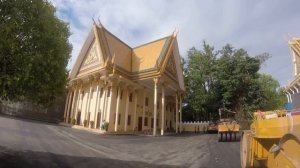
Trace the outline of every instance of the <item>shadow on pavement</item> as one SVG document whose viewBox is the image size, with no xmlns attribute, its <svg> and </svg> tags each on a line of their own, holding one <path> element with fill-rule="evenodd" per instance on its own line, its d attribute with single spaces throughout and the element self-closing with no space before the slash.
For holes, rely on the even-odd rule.
<svg viewBox="0 0 300 168">
<path fill-rule="evenodd" d="M 158 168 L 162 167 L 167 168 L 175 168 L 180 166 L 166 165 L 158 165 L 135 161 L 125 161 L 121 160 L 104 158 L 94 157 L 84 157 L 76 156 L 62 155 L 45 152 L 27 151 L 18 151 L 10 150 L 4 147 L 0 146 L 0 168 L 7 168 L 5 167 L 14 168 L 28 168 L 39 167 L 46 168 L 44 167 L 54 168 L 58 168 L 62 167 L 67 168 L 76 167 L 80 168 L 89 167 L 98 168 L 98 167 L 121 168 L 119 167 L 126 168 L 133 167 L 136 168 Z"/>
<path fill-rule="evenodd" d="M 0 117 L 11 119 L 16 120 L 27 122 L 34 123 L 49 125 L 58 125 L 58 122 L 53 122 L 40 120 L 32 118 L 27 118 L 23 116 L 17 116 L 9 115 L 1 113 L 0 112 Z"/>
<path fill-rule="evenodd" d="M 176 137 L 188 137 L 199 136 L 204 135 L 206 134 L 201 132 L 201 133 L 186 132 L 181 133 L 175 134 L 176 133 L 172 134 L 168 134 L 163 136 Z"/>
</svg>

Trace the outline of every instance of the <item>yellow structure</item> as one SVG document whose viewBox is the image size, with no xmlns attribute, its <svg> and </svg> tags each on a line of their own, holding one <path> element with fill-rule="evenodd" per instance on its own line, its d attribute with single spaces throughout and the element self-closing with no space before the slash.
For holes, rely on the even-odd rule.
<svg viewBox="0 0 300 168">
<path fill-rule="evenodd" d="M 289 84 L 285 89 L 285 91 L 287 98 L 288 102 L 293 104 L 293 108 L 296 109 L 300 108 L 300 91 L 299 93 L 300 85 L 300 38 L 292 38 L 292 39 L 288 44 L 290 48 L 292 59 L 293 68 L 294 74 L 295 79 L 291 82 Z"/>
<path fill-rule="evenodd" d="M 240 128 L 239 124 L 235 121 L 229 121 L 223 120 L 225 121 L 221 121 L 218 125 L 218 141 L 239 141 L 240 139 L 240 134 L 239 132 Z"/>
<path fill-rule="evenodd" d="M 218 124 L 218 140 L 219 142 L 224 141 L 222 142 L 228 141 L 226 142 L 235 141 L 239 141 L 240 139 L 240 125 L 236 122 L 235 118 L 236 112 L 234 112 L 225 108 L 220 108 L 219 110 L 220 120 Z"/>
<path fill-rule="evenodd" d="M 300 167 L 300 112 L 293 112 L 285 114 L 282 112 L 274 111 L 276 112 L 269 112 L 265 113 L 263 112 L 255 113 L 255 119 L 251 126 L 251 130 L 243 132 L 241 143 L 241 164 L 242 168 L 249 167 L 264 167 L 281 168 L 285 167 L 292 168 L 296 168 Z"/>
<path fill-rule="evenodd" d="M 173 130 L 177 132 L 181 131 L 181 118 L 182 120 L 181 106 L 182 96 L 185 90 L 182 66 L 177 41 L 177 32 L 171 35 L 134 48 L 130 47 L 103 27 L 103 25 L 94 23 L 82 48 L 74 66 L 71 71 L 69 77 L 69 91 L 66 103 L 65 114 L 65 122 L 88 127 L 94 129 L 101 129 L 107 126 L 107 131 L 112 132 L 151 131 L 155 136 L 159 130 L 162 136 L 164 131 Z"/>
</svg>

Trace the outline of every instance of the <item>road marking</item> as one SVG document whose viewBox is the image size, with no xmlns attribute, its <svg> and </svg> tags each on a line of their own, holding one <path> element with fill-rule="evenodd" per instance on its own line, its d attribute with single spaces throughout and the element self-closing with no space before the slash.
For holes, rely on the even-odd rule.
<svg viewBox="0 0 300 168">
<path fill-rule="evenodd" d="M 111 155 L 110 155 L 103 151 L 98 150 L 86 144 L 81 140 L 73 135 L 65 131 L 61 130 L 59 131 L 56 129 L 48 126 L 48 128 L 60 135 L 71 140 L 73 142 L 85 148 L 93 151 L 99 154 L 106 156 L 107 158 L 114 159 L 119 159 L 123 160 L 125 158 L 120 158 L 120 155 L 121 156 L 125 156 L 126 160 L 132 161 L 136 161 L 137 160 L 136 157 L 133 156 L 129 154 L 120 152 L 120 151 L 115 150 L 98 144 L 93 144 L 96 146 L 101 148 L 106 151 L 111 153 Z M 140 158 L 139 157 L 139 161 L 144 161 L 144 162 L 146 161 Z M 118 155 L 119 157 L 117 157 Z"/>
<path fill-rule="evenodd" d="M 48 127 L 50 129 L 60 135 L 66 138 L 79 145 L 85 148 L 93 151 L 97 153 L 105 156 L 112 159 L 118 159 L 114 157 L 110 157 L 112 156 L 106 154 L 106 153 L 99 150 L 95 149 L 90 146 L 83 143 L 78 140 L 75 140 L 78 138 L 76 138 L 68 133 L 64 131 L 62 131 L 66 134 L 64 134 L 61 132 L 60 132 L 54 128 Z"/>
</svg>

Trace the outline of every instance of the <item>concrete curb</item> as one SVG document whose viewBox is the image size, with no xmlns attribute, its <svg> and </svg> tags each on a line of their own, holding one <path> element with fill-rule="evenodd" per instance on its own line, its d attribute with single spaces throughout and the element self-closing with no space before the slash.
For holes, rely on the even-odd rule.
<svg viewBox="0 0 300 168">
<path fill-rule="evenodd" d="M 80 130 L 82 130 L 98 134 L 104 134 L 105 132 L 98 129 L 94 129 L 88 128 L 81 126 L 77 125 L 67 124 L 62 122 L 58 124 L 61 126 L 62 126 L 75 129 Z"/>
<path fill-rule="evenodd" d="M 70 127 L 70 128 L 74 125 L 64 123 L 62 122 L 61 121 L 58 125 L 66 127 Z"/>
<path fill-rule="evenodd" d="M 58 124 L 61 126 L 62 126 L 79 130 L 82 130 L 97 134 L 106 135 L 120 136 L 125 135 L 132 136 L 136 136 L 153 137 L 161 137 L 171 135 L 176 135 L 176 133 L 168 132 L 170 133 L 164 133 L 164 135 L 163 136 L 159 135 L 161 134 L 154 136 L 151 134 L 145 134 L 137 132 L 108 132 L 97 129 L 93 129 L 84 127 L 83 126 L 68 124 L 62 122 Z"/>
<path fill-rule="evenodd" d="M 72 128 L 80 130 L 83 130 L 91 132 L 100 134 L 104 134 L 104 131 L 102 131 L 98 129 L 94 129 L 88 128 L 81 126 L 77 125 L 74 125 L 70 127 Z"/>
</svg>

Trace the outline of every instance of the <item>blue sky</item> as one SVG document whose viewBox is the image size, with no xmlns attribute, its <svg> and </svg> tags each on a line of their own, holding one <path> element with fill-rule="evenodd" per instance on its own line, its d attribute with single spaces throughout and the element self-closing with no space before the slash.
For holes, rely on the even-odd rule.
<svg viewBox="0 0 300 168">
<path fill-rule="evenodd" d="M 69 22 L 72 34 L 70 40 L 73 46 L 72 57 L 67 68 L 72 68 L 78 54 L 88 33 L 91 28 L 93 16 L 96 21 L 99 17 L 104 26 L 110 31 L 132 47 L 169 35 L 177 28 L 179 32 L 178 39 L 180 54 L 186 58 L 187 50 L 193 46 L 201 50 L 202 41 L 205 40 L 216 49 L 220 49 L 227 43 L 231 44 L 236 48 L 244 48 L 252 56 L 267 52 L 272 56 L 262 67 L 261 72 L 270 74 L 279 81 L 282 86 L 287 85 L 289 81 L 293 80 L 292 63 L 289 49 L 287 44 L 290 37 L 300 37 L 300 1 L 294 0 L 287 0 L 283 1 L 279 0 L 266 1 L 256 0 L 226 0 L 222 1 L 216 0 L 209 0 L 205 1 L 197 0 L 191 0 L 187 1 L 181 0 L 153 0 L 149 1 L 143 0 L 52 0 L 51 1 L 57 9 L 57 16 L 65 21 Z"/>
</svg>

